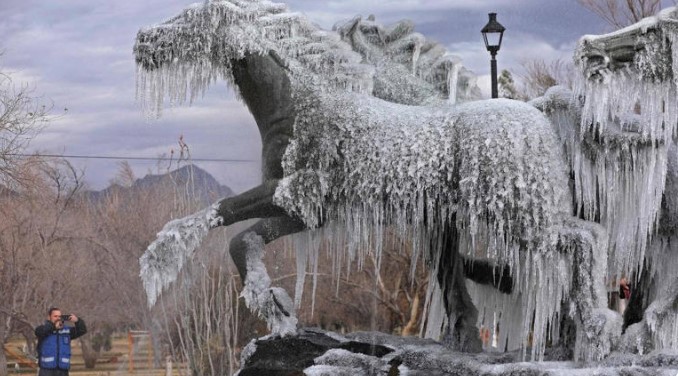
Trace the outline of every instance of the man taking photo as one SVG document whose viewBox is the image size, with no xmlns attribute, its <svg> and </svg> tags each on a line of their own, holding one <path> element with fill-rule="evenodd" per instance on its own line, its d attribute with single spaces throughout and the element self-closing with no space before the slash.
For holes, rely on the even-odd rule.
<svg viewBox="0 0 678 376">
<path fill-rule="evenodd" d="M 59 308 L 53 307 L 48 310 L 48 318 L 43 325 L 38 326 L 35 330 L 35 334 L 38 339 L 38 343 L 37 347 L 40 371 L 37 376 L 68 376 L 71 362 L 71 341 L 85 334 L 87 330 L 84 321 L 73 314 L 69 315 L 62 315 Z M 65 326 L 66 321 L 74 323 L 75 326 Z"/>
</svg>

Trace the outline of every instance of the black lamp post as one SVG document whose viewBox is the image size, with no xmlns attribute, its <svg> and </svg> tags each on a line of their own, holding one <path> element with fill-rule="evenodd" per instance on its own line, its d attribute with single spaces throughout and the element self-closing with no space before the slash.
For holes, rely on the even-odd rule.
<svg viewBox="0 0 678 376">
<path fill-rule="evenodd" d="M 502 41 L 505 27 L 496 21 L 496 13 L 489 13 L 489 22 L 482 28 L 481 32 L 483 35 L 485 45 L 487 49 L 491 54 L 491 69 L 492 91 L 492 98 L 498 98 L 497 75 L 497 68 L 496 55 L 500 48 Z"/>
</svg>

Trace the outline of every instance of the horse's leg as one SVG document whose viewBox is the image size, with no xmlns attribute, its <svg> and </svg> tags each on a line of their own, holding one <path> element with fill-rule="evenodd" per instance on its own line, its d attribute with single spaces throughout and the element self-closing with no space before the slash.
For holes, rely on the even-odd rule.
<svg viewBox="0 0 678 376">
<path fill-rule="evenodd" d="M 276 217 L 263 219 L 237 235 L 230 241 L 229 251 L 243 282 L 247 279 L 247 253 L 249 245 L 245 239 L 247 234 L 253 233 L 261 237 L 265 245 L 281 237 L 291 234 L 299 232 L 305 229 L 304 224 L 300 221 L 287 216 Z"/>
<path fill-rule="evenodd" d="M 477 325 L 478 313 L 467 290 L 462 256 L 458 253 L 458 234 L 455 225 L 446 226 L 446 230 L 441 247 L 442 251 L 440 255 L 437 276 L 443 296 L 446 311 L 449 321 L 444 340 L 451 349 L 468 352 L 478 352 L 482 350 L 482 346 Z"/>
<path fill-rule="evenodd" d="M 245 299 L 246 305 L 253 311 L 257 311 L 260 316 L 267 321 L 268 326 L 274 334 L 285 335 L 295 333 L 297 320 L 294 314 L 294 308 L 287 292 L 283 289 L 270 286 L 270 280 L 262 260 L 265 245 L 283 236 L 301 231 L 305 229 L 303 222 L 288 216 L 284 210 L 273 203 L 273 196 L 279 180 L 271 179 L 259 186 L 237 196 L 226 198 L 220 201 L 217 213 L 221 218 L 220 224 L 225 226 L 250 218 L 264 218 L 246 230 L 236 235 L 230 242 L 229 251 L 241 277 L 243 288 L 242 295 Z"/>
<path fill-rule="evenodd" d="M 235 236 L 230 243 L 230 253 L 242 279 L 243 289 L 241 296 L 245 298 L 246 305 L 254 312 L 258 312 L 259 316 L 266 320 L 269 328 L 273 334 L 284 335 L 296 333 L 297 320 L 294 312 L 294 305 L 288 294 L 283 288 L 271 287 L 271 281 L 267 273 L 263 260 L 265 244 L 283 236 L 301 231 L 306 227 L 301 221 L 286 216 L 263 219 L 244 231 Z"/>
<path fill-rule="evenodd" d="M 636 277 L 630 278 L 632 281 L 631 291 L 633 292 L 623 315 L 623 330 L 634 324 L 642 321 L 644 312 L 648 305 L 646 294 L 650 291 L 650 287 L 654 281 L 652 273 L 646 263 L 641 270 L 640 279 L 636 282 Z"/>
<path fill-rule="evenodd" d="M 573 268 L 570 301 L 573 306 L 577 324 L 575 360 L 580 359 L 589 361 L 602 359 L 610 353 L 619 340 L 622 329 L 622 318 L 620 314 L 607 308 L 607 297 L 604 279 L 607 265 L 607 232 L 602 226 L 596 223 L 571 217 L 565 220 L 563 229 L 559 235 L 559 248 L 565 252 L 572 252 L 573 262 Z"/>
<path fill-rule="evenodd" d="M 273 196 L 277 187 L 279 180 L 275 179 L 270 179 L 258 186 L 236 196 L 224 198 L 218 204 L 217 215 L 221 216 L 221 221 L 217 225 L 227 226 L 245 220 L 255 218 L 266 218 L 282 216 L 286 215 L 286 211 L 273 203 Z"/>
<path fill-rule="evenodd" d="M 153 305 L 163 289 L 175 281 L 186 260 L 190 257 L 207 235 L 210 229 L 220 226 L 225 226 L 248 219 L 277 217 L 285 215 L 285 211 L 273 203 L 273 198 L 278 182 L 275 178 L 266 181 L 261 185 L 239 195 L 223 199 L 214 205 L 186 217 L 169 222 L 163 228 L 154 242 L 149 246 L 140 259 L 141 273 L 142 280 L 148 297 L 149 304 Z"/>
</svg>

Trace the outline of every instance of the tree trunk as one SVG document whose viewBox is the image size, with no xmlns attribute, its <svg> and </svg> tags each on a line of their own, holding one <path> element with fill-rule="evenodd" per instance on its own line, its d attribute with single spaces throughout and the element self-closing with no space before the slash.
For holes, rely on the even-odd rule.
<svg viewBox="0 0 678 376">
<path fill-rule="evenodd" d="M 6 376 L 8 375 L 7 366 L 7 360 L 5 354 L 4 347 L 4 343 L 3 346 L 2 351 L 0 351 L 0 376 Z"/>
<path fill-rule="evenodd" d="M 418 290 L 415 295 L 410 308 L 410 318 L 402 331 L 402 336 L 412 336 L 417 334 L 419 330 L 419 325 L 420 307 L 421 299 Z"/>
<path fill-rule="evenodd" d="M 80 338 L 82 353 L 86 369 L 94 369 L 96 365 L 96 362 L 100 354 L 100 351 L 95 351 L 93 347 L 92 342 L 91 335 L 86 335 Z"/>
<path fill-rule="evenodd" d="M 0 376 L 8 376 L 7 365 L 7 361 L 4 349 L 4 345 L 7 339 L 8 335 L 7 335 L 9 323 L 8 322 L 5 326 L 5 322 L 2 322 L 0 326 L 0 342 L 1 346 L 0 353 Z"/>
</svg>

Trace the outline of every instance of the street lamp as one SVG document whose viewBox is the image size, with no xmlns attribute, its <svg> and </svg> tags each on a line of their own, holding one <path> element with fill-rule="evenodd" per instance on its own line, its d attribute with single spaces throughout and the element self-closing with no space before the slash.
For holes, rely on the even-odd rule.
<svg viewBox="0 0 678 376">
<path fill-rule="evenodd" d="M 498 98 L 497 75 L 497 68 L 496 55 L 500 48 L 502 41 L 505 27 L 496 21 L 496 13 L 489 13 L 489 21 L 481 30 L 487 50 L 491 53 L 491 69 L 492 91 L 492 98 Z"/>
</svg>

